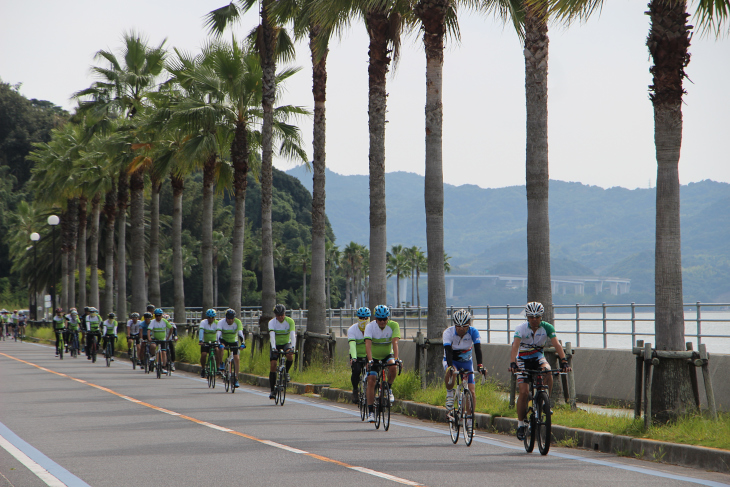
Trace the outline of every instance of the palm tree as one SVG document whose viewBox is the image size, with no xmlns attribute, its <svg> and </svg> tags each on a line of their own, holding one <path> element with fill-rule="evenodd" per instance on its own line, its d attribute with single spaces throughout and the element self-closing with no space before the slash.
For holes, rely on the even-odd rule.
<svg viewBox="0 0 730 487">
<path fill-rule="evenodd" d="M 400 290 L 400 277 L 410 272 L 410 264 L 408 256 L 401 244 L 391 246 L 391 250 L 388 254 L 388 266 L 387 268 L 388 276 L 396 276 L 396 307 L 401 307 Z"/>
<path fill-rule="evenodd" d="M 216 308 L 218 305 L 218 268 L 221 263 L 230 263 L 231 253 L 231 241 L 230 237 L 219 231 L 213 231 L 213 272 L 214 294 L 213 302 Z"/>
<path fill-rule="evenodd" d="M 328 309 L 332 307 L 331 300 L 331 291 L 332 271 L 337 269 L 339 267 L 341 256 L 339 249 L 333 242 L 326 242 L 326 265 L 327 287 L 326 293 L 327 295 L 327 300 L 326 304 Z"/>
<path fill-rule="evenodd" d="M 416 282 L 415 282 L 417 305 L 420 309 L 420 290 L 419 286 L 420 276 L 421 272 L 428 272 L 428 261 L 426 256 L 420 247 L 415 251 L 412 264 L 415 270 L 416 274 Z M 445 266 L 447 263 L 445 260 Z"/>
<path fill-rule="evenodd" d="M 302 303 L 302 309 L 307 309 L 307 273 L 310 266 L 311 257 L 311 250 L 304 245 L 300 245 L 297 250 L 297 252 L 293 254 L 293 264 L 301 267 L 303 279 Z M 308 321 L 312 318 L 308 315 Z"/>
<path fill-rule="evenodd" d="M 687 0 L 650 0 L 647 13 L 651 21 L 650 31 L 646 41 L 653 63 L 649 71 L 653 76 L 653 84 L 649 87 L 654 113 L 654 134 L 657 162 L 655 280 L 655 326 L 656 348 L 662 350 L 683 350 L 685 343 L 681 261 L 680 202 L 678 167 L 683 128 L 682 111 L 683 82 L 690 57 L 689 50 L 692 26 L 687 24 Z M 682 415 L 694 407 L 686 363 L 681 360 L 663 360 L 654 370 L 652 415 L 663 421 Z M 717 0 L 711 2 L 697 1 L 696 23 L 701 29 L 719 36 L 730 15 L 730 0 Z M 545 3 L 563 19 L 569 20 L 575 17 L 586 18 L 602 5 L 602 0 L 553 0 Z"/>
</svg>

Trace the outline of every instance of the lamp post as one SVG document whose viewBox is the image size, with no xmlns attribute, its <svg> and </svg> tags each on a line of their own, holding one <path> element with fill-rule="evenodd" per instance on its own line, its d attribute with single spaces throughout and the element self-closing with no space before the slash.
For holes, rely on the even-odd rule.
<svg viewBox="0 0 730 487">
<path fill-rule="evenodd" d="M 56 276 L 55 241 L 55 228 L 60 222 L 59 216 L 54 215 L 48 216 L 48 224 L 52 226 L 52 253 L 53 257 L 52 272 L 51 297 L 52 305 L 53 312 L 55 313 L 56 305 Z"/>
<path fill-rule="evenodd" d="M 36 244 L 40 239 L 40 235 L 34 231 L 30 236 L 30 240 L 34 242 L 33 247 L 33 272 L 34 276 L 33 283 L 33 306 L 31 315 L 32 315 L 34 321 L 38 321 L 37 312 L 37 277 L 36 254 Z"/>
</svg>

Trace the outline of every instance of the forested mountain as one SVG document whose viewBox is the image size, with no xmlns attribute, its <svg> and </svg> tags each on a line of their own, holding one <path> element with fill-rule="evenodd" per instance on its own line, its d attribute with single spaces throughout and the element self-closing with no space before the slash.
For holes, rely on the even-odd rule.
<svg viewBox="0 0 730 487">
<path fill-rule="evenodd" d="M 617 187 L 608 189 L 576 183 L 552 180 L 550 187 L 550 222 L 553 275 L 579 275 L 590 269 L 592 274 L 632 279 L 632 294 L 618 297 L 622 301 L 653 302 L 655 202 L 655 188 L 629 190 Z M 472 185 L 453 186 L 446 184 L 445 189 L 444 220 L 445 249 L 456 272 L 476 274 L 524 272 L 526 257 L 526 199 L 524 186 L 485 189 Z M 706 181 L 681 186 L 682 241 L 685 301 L 703 301 L 730 300 L 730 202 L 730 184 Z M 426 248 L 423 177 L 413 173 L 395 172 L 386 174 L 386 192 L 388 245 L 399 244 Z M 327 171 L 327 212 L 339 243 L 352 241 L 368 244 L 368 176 L 345 176 Z M 311 175 L 302 167 L 287 171 L 311 190 Z"/>
</svg>

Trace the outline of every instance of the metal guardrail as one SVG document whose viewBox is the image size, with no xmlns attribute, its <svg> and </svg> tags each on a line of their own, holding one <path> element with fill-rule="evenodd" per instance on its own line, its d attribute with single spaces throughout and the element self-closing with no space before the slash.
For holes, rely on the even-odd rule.
<svg viewBox="0 0 730 487">
<path fill-rule="evenodd" d="M 597 304 L 555 305 L 553 324 L 562 341 L 571 341 L 577 347 L 608 348 L 631 348 L 637 339 L 654 339 L 654 304 Z M 695 303 L 685 304 L 685 336 L 699 344 L 711 339 L 725 339 L 730 347 L 730 303 Z M 481 331 L 483 343 L 511 343 L 513 331 L 517 325 L 524 322 L 524 305 L 512 305 L 493 306 L 467 306 L 474 317 L 473 324 Z M 426 332 L 428 308 L 407 307 L 402 308 L 391 308 L 392 318 L 399 322 L 403 338 L 415 336 L 416 332 Z M 327 330 L 339 336 L 345 336 L 349 327 L 357 321 L 355 308 L 326 309 Z M 261 312 L 260 307 L 246 307 L 241 310 L 240 317 L 246 330 L 251 331 L 257 327 Z M 306 330 L 308 310 L 291 310 L 286 313 L 295 320 L 299 333 Z M 203 308 L 186 308 L 186 323 L 196 327 L 202 318 Z M 448 317 L 456 308 L 451 306 L 445 310 Z M 176 321 L 171 308 L 163 308 Z M 220 315 L 228 308 L 216 308 Z"/>
</svg>

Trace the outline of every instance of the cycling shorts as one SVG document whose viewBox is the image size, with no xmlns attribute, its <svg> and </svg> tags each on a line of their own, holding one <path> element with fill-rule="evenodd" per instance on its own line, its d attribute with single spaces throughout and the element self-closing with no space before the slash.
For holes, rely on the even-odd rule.
<svg viewBox="0 0 730 487">
<path fill-rule="evenodd" d="M 286 344 L 282 345 L 276 345 L 276 350 L 271 349 L 270 356 L 270 361 L 274 361 L 278 360 L 279 354 L 280 352 L 289 350 L 290 348 L 292 353 L 293 353 L 293 348 L 290 342 Z"/>
<path fill-rule="evenodd" d="M 202 352 L 200 353 L 210 353 L 211 349 L 211 345 L 204 342 L 199 346 L 201 347 L 200 351 Z"/>
<path fill-rule="evenodd" d="M 465 361 L 459 361 L 453 360 L 452 363 L 453 367 L 458 371 L 467 371 L 472 372 L 474 371 L 473 366 L 473 360 Z M 468 375 L 468 384 L 475 384 L 474 374 L 473 373 Z M 443 359 L 443 366 L 445 371 L 449 367 L 445 359 Z"/>
<path fill-rule="evenodd" d="M 237 341 L 232 342 L 228 342 L 222 339 L 219 342 L 225 346 L 230 346 L 232 354 L 235 356 L 239 354 L 239 346 Z"/>
<path fill-rule="evenodd" d="M 545 370 L 552 370 L 548 362 L 545 357 L 541 355 L 540 357 L 527 360 L 528 361 L 520 360 L 518 356 L 516 363 L 518 367 L 521 371 L 526 369 L 526 362 L 530 370 L 534 370 L 538 367 Z M 517 373 L 517 384 L 525 383 L 527 378 L 527 374 L 521 373 Z"/>
<path fill-rule="evenodd" d="M 139 333 L 137 334 L 131 334 L 128 336 L 128 340 L 130 340 L 134 341 L 135 344 L 139 344 L 140 342 L 140 335 Z"/>
<path fill-rule="evenodd" d="M 377 376 L 378 374 L 377 370 L 375 370 L 379 368 L 376 366 L 391 366 L 395 365 L 395 360 L 392 353 L 390 354 L 383 359 L 373 359 L 373 366 L 367 375 L 373 375 Z"/>
</svg>

